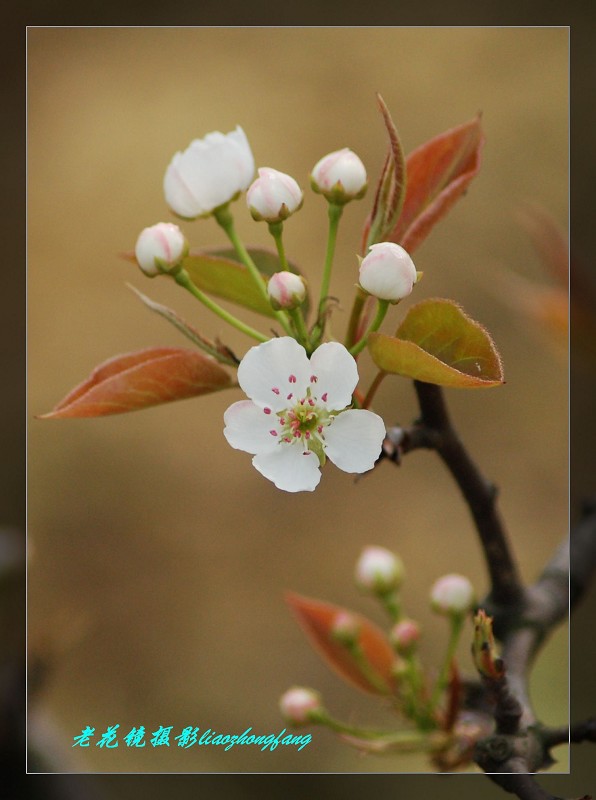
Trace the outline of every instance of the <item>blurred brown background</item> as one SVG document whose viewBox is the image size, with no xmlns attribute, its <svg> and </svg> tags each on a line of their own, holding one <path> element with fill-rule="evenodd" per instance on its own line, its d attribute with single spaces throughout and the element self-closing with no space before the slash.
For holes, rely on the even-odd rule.
<svg viewBox="0 0 596 800">
<path fill-rule="evenodd" d="M 98 363 L 115 354 L 158 344 L 187 345 L 185 340 L 142 306 L 124 284 L 129 281 L 155 299 L 174 307 L 207 335 L 221 334 L 240 353 L 248 344 L 166 280 L 150 282 L 116 254 L 133 247 L 140 228 L 170 217 L 163 200 L 161 179 L 172 154 L 208 131 L 244 126 L 258 163 L 284 170 L 308 187 L 307 173 L 322 154 L 347 145 L 367 164 L 373 187 L 385 154 L 385 136 L 373 93 L 381 92 L 399 128 L 406 150 L 482 111 L 487 138 L 482 169 L 471 190 L 414 256 L 425 277 L 412 300 L 433 296 L 452 297 L 491 331 L 504 359 L 507 384 L 491 392 L 447 392 L 454 416 L 474 456 L 501 489 L 501 502 L 524 577 L 533 578 L 567 529 L 567 370 L 565 349 L 517 315 L 499 295 L 497 277 L 505 268 L 541 282 L 548 280 L 515 214 L 524 201 L 540 203 L 565 227 L 567 216 L 568 31 L 561 28 L 380 29 L 32 29 L 29 33 L 29 405 L 31 416 L 48 410 Z M 362 758 L 321 730 L 301 753 L 286 747 L 262 754 L 255 748 L 133 748 L 72 750 L 69 745 L 84 726 L 146 727 L 195 725 L 223 732 L 276 732 L 284 726 L 276 706 L 279 695 L 292 683 L 316 686 L 332 712 L 359 725 L 390 726 L 394 721 L 381 705 L 339 682 L 309 649 L 282 599 L 286 588 L 355 608 L 384 622 L 372 601 L 359 597 L 352 583 L 353 564 L 364 544 L 376 543 L 398 550 L 409 572 L 404 594 L 408 610 L 424 625 L 423 659 L 436 668 L 447 631 L 427 609 L 428 586 L 445 571 L 467 572 L 481 595 L 487 588 L 484 567 L 465 506 L 433 455 L 413 453 L 399 470 L 387 463 L 358 483 L 329 465 L 315 494 L 282 494 L 251 468 L 249 456 L 229 449 L 222 435 L 222 411 L 241 394 L 230 392 L 117 417 L 59 423 L 31 420 L 29 436 L 29 649 L 48 666 L 33 728 L 61 771 L 126 772 L 419 772 L 428 769 L 422 758 Z M 567 633 L 560 630 L 550 642 L 533 675 L 532 692 L 542 721 L 555 724 L 567 720 Z M 325 248 L 325 201 L 307 191 L 304 209 L 286 225 L 286 248 L 316 285 Z M 331 289 L 344 301 L 334 325 L 342 334 L 351 300 L 362 221 L 370 207 L 371 195 L 346 208 Z M 416 412 L 410 383 L 387 378 L 375 407 L 388 423 L 411 421 Z M 194 248 L 224 243 L 214 222 L 200 221 L 183 225 Z M 234 211 L 245 242 L 269 245 L 266 227 L 252 222 L 241 199 Z M 361 359 L 364 381 L 375 373 L 366 358 Z M 562 747 L 556 769 L 566 772 L 568 761 Z M 404 311 L 405 303 L 386 325 L 389 331 Z M 467 643 L 462 648 L 462 663 L 468 670 Z"/>
</svg>

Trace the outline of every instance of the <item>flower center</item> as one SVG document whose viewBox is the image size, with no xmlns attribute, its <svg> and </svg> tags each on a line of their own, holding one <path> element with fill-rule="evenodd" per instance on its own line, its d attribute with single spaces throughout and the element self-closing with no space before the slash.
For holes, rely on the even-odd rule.
<svg viewBox="0 0 596 800">
<path fill-rule="evenodd" d="M 292 405 L 277 413 L 278 424 L 269 432 L 278 439 L 279 444 L 292 444 L 300 442 L 304 449 L 305 455 L 312 451 L 317 455 L 322 464 L 325 460 L 324 448 L 324 429 L 332 422 L 334 417 L 324 405 L 319 404 L 319 397 L 312 395 L 311 387 L 307 387 L 305 397 L 295 399 L 291 392 L 287 397 L 288 401 L 295 400 Z M 326 393 L 321 396 L 322 403 L 326 403 L 327 397 Z M 316 383 L 316 376 L 312 376 L 311 383 Z M 273 392 L 278 394 L 274 387 Z"/>
</svg>

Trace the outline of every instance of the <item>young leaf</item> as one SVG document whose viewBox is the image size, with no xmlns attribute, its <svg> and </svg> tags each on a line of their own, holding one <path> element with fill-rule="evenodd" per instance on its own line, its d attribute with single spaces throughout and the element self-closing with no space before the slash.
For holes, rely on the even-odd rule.
<svg viewBox="0 0 596 800">
<path fill-rule="evenodd" d="M 95 417 L 138 410 L 159 404 L 202 395 L 232 386 L 232 379 L 213 359 L 190 350 L 166 347 L 157 347 L 114 357 L 98 366 L 85 381 L 72 390 L 51 412 L 39 416 L 44 419 Z"/>
<path fill-rule="evenodd" d="M 430 299 L 420 302 L 411 308 L 396 332 L 396 337 L 379 334 L 370 334 L 368 346 L 373 360 L 382 371 L 398 374 L 425 382 L 460 388 L 481 388 L 499 385 L 504 382 L 500 357 L 488 332 L 478 323 L 469 318 L 455 302 L 443 299 Z"/>
<path fill-rule="evenodd" d="M 237 367 L 239 361 L 232 356 L 230 350 L 223 345 L 212 342 L 201 334 L 182 318 L 175 311 L 164 305 L 155 302 L 131 285 L 127 284 L 132 291 L 136 294 L 147 307 L 167 320 L 192 342 L 217 360 L 230 366 Z"/>
<path fill-rule="evenodd" d="M 366 692 L 377 694 L 387 694 L 391 692 L 394 684 L 392 669 L 394 655 L 385 635 L 379 628 L 363 616 L 334 605 L 288 592 L 285 598 L 311 643 L 332 669 L 350 684 Z M 375 680 L 367 676 L 367 670 L 362 668 L 347 646 L 337 641 L 332 632 L 334 624 L 339 614 L 349 614 L 355 621 L 358 627 L 358 641 L 359 648 L 374 674 Z"/>
<path fill-rule="evenodd" d="M 268 301 L 263 298 L 246 267 L 238 261 L 234 249 L 225 249 L 191 254 L 184 259 L 183 265 L 197 287 L 208 294 L 212 294 L 250 309 L 268 317 L 273 317 L 275 313 Z M 272 274 L 281 270 L 280 262 L 276 254 L 267 249 L 249 249 L 249 254 L 266 281 Z M 298 270 L 291 264 L 290 269 L 298 274 Z"/>
<path fill-rule="evenodd" d="M 364 225 L 362 253 L 366 253 L 370 245 L 386 240 L 396 223 L 403 205 L 406 192 L 406 167 L 404 155 L 398 133 L 387 108 L 381 96 L 376 95 L 389 138 L 389 149 L 378 184 L 373 207 Z"/>
<path fill-rule="evenodd" d="M 431 229 L 448 211 L 464 192 L 480 168 L 482 147 L 485 142 L 479 116 L 474 119 L 439 135 L 414 150 L 407 158 L 406 167 L 408 180 L 404 204 L 399 220 L 387 239 L 402 245 L 410 254 L 427 237 Z"/>
</svg>

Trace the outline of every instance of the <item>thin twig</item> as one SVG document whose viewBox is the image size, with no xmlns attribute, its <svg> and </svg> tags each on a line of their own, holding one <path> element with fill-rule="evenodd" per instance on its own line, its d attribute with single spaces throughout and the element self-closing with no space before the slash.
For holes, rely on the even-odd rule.
<svg viewBox="0 0 596 800">
<path fill-rule="evenodd" d="M 516 566 L 509 548 L 504 524 L 496 507 L 496 489 L 483 476 L 463 445 L 451 423 L 441 388 L 432 384 L 414 381 L 422 416 L 420 425 L 429 430 L 428 441 L 437 452 L 453 476 L 467 503 L 476 525 L 483 549 L 491 581 L 491 599 L 497 604 L 515 605 L 521 597 L 522 587 Z"/>
</svg>

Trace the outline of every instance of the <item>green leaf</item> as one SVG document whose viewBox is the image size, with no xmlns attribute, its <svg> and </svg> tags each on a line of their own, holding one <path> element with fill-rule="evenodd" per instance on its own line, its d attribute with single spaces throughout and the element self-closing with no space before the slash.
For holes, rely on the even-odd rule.
<svg viewBox="0 0 596 800">
<path fill-rule="evenodd" d="M 396 223 L 401 211 L 406 193 L 406 165 L 403 151 L 397 130 L 382 98 L 378 93 L 377 98 L 387 131 L 389 139 L 389 149 L 378 184 L 373 207 L 365 223 L 363 233 L 363 253 L 366 253 L 370 245 L 386 240 Z"/>
<path fill-rule="evenodd" d="M 500 385 L 504 382 L 500 357 L 488 332 L 477 322 L 468 317 L 456 303 L 445 299 L 430 299 L 421 302 L 411 308 L 398 329 L 395 337 L 376 333 L 370 335 L 368 347 L 375 364 L 383 371 L 430 383 L 458 388 L 482 388 Z"/>
<path fill-rule="evenodd" d="M 225 299 L 268 317 L 274 317 L 275 313 L 268 301 L 264 299 L 248 270 L 238 259 L 234 249 L 223 249 L 191 253 L 184 260 L 183 265 L 197 287 L 206 293 Z M 266 249 L 254 248 L 248 251 L 260 272 L 266 280 L 274 273 L 282 270 L 277 254 Z M 290 264 L 290 271 L 300 274 L 294 265 Z"/>
<path fill-rule="evenodd" d="M 155 405 L 214 392 L 234 385 L 228 373 L 211 358 L 190 350 L 167 347 L 154 347 L 137 352 L 116 356 L 96 367 L 88 378 L 76 387 L 50 412 L 39 418 L 50 419 L 96 417 L 139 410 Z"/>
<path fill-rule="evenodd" d="M 201 349 L 206 352 L 217 360 L 230 366 L 237 367 L 239 361 L 226 346 L 218 342 L 213 342 L 202 335 L 193 327 L 182 318 L 173 310 L 166 306 L 153 301 L 130 284 L 127 284 L 131 290 L 135 293 L 148 308 L 161 316 L 169 322 L 191 341 Z"/>
</svg>

